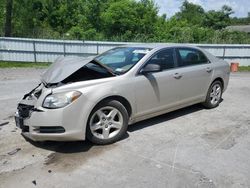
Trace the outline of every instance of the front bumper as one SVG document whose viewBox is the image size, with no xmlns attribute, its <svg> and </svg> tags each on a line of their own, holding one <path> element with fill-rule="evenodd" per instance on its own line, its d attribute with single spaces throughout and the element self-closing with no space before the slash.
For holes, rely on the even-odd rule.
<svg viewBox="0 0 250 188">
<path fill-rule="evenodd" d="M 36 104 L 30 106 L 30 101 L 22 100 L 18 106 L 18 110 L 15 115 L 16 124 L 22 131 L 22 135 L 34 141 L 68 141 L 85 140 L 85 133 L 87 121 L 88 113 L 90 111 L 87 107 L 88 105 L 83 105 L 83 97 L 81 97 L 76 101 L 63 108 L 55 109 L 48 109 L 36 106 Z"/>
<path fill-rule="evenodd" d="M 41 134 L 29 132 L 22 132 L 21 134 L 25 137 L 31 140 L 36 141 L 73 141 L 84 140 L 79 132 L 69 132 L 61 134 Z"/>
</svg>

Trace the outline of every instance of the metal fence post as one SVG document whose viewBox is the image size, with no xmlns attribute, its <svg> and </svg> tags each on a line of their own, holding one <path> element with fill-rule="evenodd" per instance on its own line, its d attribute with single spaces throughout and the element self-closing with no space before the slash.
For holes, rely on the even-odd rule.
<svg viewBox="0 0 250 188">
<path fill-rule="evenodd" d="M 223 61 L 225 59 L 225 55 L 226 47 L 224 45 L 223 50 Z"/>
<path fill-rule="evenodd" d="M 84 53 L 85 41 L 83 40 L 81 45 L 83 50 L 83 53 L 80 55 L 84 56 Z"/>
<path fill-rule="evenodd" d="M 66 48 L 65 39 L 63 42 L 63 51 L 65 57 L 66 55 Z"/>
<path fill-rule="evenodd" d="M 99 53 L 99 43 L 97 41 L 96 45 L 97 43 L 97 56 Z"/>
<path fill-rule="evenodd" d="M 33 44 L 33 50 L 34 58 L 34 62 L 37 62 L 36 49 L 36 43 L 34 39 Z"/>
</svg>

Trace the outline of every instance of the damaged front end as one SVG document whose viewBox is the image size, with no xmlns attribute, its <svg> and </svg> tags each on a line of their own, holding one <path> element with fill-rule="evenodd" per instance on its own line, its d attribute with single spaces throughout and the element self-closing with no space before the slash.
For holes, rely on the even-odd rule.
<svg viewBox="0 0 250 188">
<path fill-rule="evenodd" d="M 40 83 L 39 85 L 30 92 L 24 95 L 24 96 L 20 102 L 18 103 L 17 110 L 15 114 L 15 116 L 16 126 L 20 128 L 22 131 L 23 132 L 29 132 L 29 127 L 24 125 L 24 119 L 29 118 L 32 112 L 36 111 L 38 112 L 42 112 L 43 110 L 36 108 L 37 101 L 38 101 L 43 91 L 44 86 L 45 87 L 43 83 Z M 50 93 L 52 91 L 46 91 L 46 93 Z"/>
<path fill-rule="evenodd" d="M 92 80 L 110 77 L 115 76 L 111 69 L 110 69 L 104 65 L 99 63 L 96 59 L 93 59 L 93 57 L 84 58 L 80 57 L 67 57 L 63 58 L 58 58 L 44 74 L 42 75 L 41 80 L 45 85 L 47 87 L 57 87 L 66 84 L 83 81 Z"/>
<path fill-rule="evenodd" d="M 76 140 L 83 139 L 85 134 L 83 133 L 81 121 L 77 121 L 78 114 L 74 113 L 82 110 L 82 104 L 87 102 L 83 98 L 80 91 L 76 89 L 70 89 L 58 92 L 61 86 L 68 85 L 73 88 L 75 88 L 73 83 L 93 80 L 112 77 L 116 75 L 109 69 L 92 58 L 68 57 L 64 58 L 60 58 L 56 60 L 41 77 L 41 83 L 35 88 L 24 96 L 18 104 L 15 116 L 16 126 L 20 128 L 24 136 L 36 141 L 51 140 Z M 78 99 L 79 103 L 73 102 L 73 101 Z"/>
</svg>

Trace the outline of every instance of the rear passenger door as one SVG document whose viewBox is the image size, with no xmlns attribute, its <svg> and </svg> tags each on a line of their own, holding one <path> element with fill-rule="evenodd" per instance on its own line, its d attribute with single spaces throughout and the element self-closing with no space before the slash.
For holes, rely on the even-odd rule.
<svg viewBox="0 0 250 188">
<path fill-rule="evenodd" d="M 176 48 L 177 66 L 177 70 L 176 74 L 181 78 L 176 77 L 179 79 L 178 85 L 181 89 L 179 94 L 180 100 L 181 103 L 200 102 L 203 100 L 206 95 L 212 76 L 213 70 L 213 68 L 211 64 L 207 58 L 202 51 L 199 50 L 194 48 Z"/>
</svg>

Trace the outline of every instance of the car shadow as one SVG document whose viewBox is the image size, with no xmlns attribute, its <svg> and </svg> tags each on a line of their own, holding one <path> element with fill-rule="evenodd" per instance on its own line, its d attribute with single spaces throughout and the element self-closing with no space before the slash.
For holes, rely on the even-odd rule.
<svg viewBox="0 0 250 188">
<path fill-rule="evenodd" d="M 171 120 L 189 114 L 202 110 L 207 110 L 200 104 L 197 104 L 184 108 L 171 112 L 155 117 L 133 124 L 128 127 L 128 132 L 132 132 L 140 130 L 144 128 L 145 128 L 156 125 L 157 124 Z"/>
<path fill-rule="evenodd" d="M 39 142 L 33 141 L 28 138 L 24 137 L 29 143 L 36 147 L 42 148 L 43 149 L 52 151 L 60 153 L 75 153 L 86 152 L 90 150 L 93 145 L 91 142 L 87 141 L 72 141 L 68 142 L 64 141 L 47 141 Z"/>
<path fill-rule="evenodd" d="M 92 147 L 96 147 L 96 148 L 101 145 L 98 145 L 94 144 L 87 140 L 83 141 L 50 141 L 36 142 L 26 137 L 24 137 L 26 141 L 27 141 L 34 146 L 37 147 L 47 150 L 52 151 L 58 153 L 65 153 L 63 154 L 72 153 L 81 153 L 88 152 Z M 129 137 L 129 135 L 127 132 L 119 141 L 123 140 Z M 113 144 L 109 145 L 101 146 L 103 150 L 104 149 L 109 147 Z"/>
</svg>

